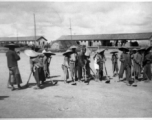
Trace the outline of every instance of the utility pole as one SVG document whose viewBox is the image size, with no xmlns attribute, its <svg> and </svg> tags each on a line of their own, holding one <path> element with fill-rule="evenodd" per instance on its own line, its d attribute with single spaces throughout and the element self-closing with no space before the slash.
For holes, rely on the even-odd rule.
<svg viewBox="0 0 152 120">
<path fill-rule="evenodd" d="M 16 31 L 17 33 L 17 42 L 18 40 L 18 30 Z"/>
<path fill-rule="evenodd" d="M 71 39 L 72 41 L 72 33 L 71 22 L 71 18 L 70 21 L 70 26 L 69 30 L 70 28 Z"/>
<path fill-rule="evenodd" d="M 17 43 L 19 46 L 18 34 L 18 29 L 16 30 L 17 38 Z"/>
<path fill-rule="evenodd" d="M 35 14 L 33 14 L 34 16 L 34 30 L 35 40 L 34 44 L 35 44 L 34 46 L 36 46 L 36 22 L 35 18 Z"/>
</svg>

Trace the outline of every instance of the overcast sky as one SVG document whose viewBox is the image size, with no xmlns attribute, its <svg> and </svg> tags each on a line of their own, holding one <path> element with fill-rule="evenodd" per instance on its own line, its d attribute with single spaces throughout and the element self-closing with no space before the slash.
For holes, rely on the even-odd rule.
<svg viewBox="0 0 152 120">
<path fill-rule="evenodd" d="M 125 33 L 148 32 L 152 32 L 152 2 L 101 2 L 103 1 L 97 2 L 50 2 L 29 2 L 31 1 L 25 2 L 19 2 L 0 2 L 0 37 L 16 37 L 18 32 L 18 36 L 34 36 L 34 19 L 33 14 L 35 14 L 36 20 L 37 31 L 37 35 L 42 35 L 48 39 L 49 41 L 58 39 L 62 35 L 70 35 L 70 18 L 71 20 L 72 30 L 72 34 L 80 35 L 83 34 L 98 34 L 121 33 Z"/>
</svg>

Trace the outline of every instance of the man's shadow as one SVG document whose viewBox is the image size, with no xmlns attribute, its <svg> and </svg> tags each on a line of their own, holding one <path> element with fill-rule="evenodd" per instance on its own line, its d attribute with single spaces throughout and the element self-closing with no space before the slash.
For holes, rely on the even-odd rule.
<svg viewBox="0 0 152 120">
<path fill-rule="evenodd" d="M 48 81 L 45 81 L 45 83 L 41 85 L 42 90 L 43 89 L 48 87 L 57 86 L 58 86 L 58 80 L 52 80 Z"/>
<path fill-rule="evenodd" d="M 0 100 L 5 100 L 3 99 L 10 97 L 8 96 L 0 96 Z"/>
<path fill-rule="evenodd" d="M 55 86 L 59 85 L 57 83 L 61 80 L 51 80 L 51 79 L 56 77 L 60 77 L 60 75 L 54 75 L 56 76 L 51 76 L 48 78 L 46 80 L 44 84 L 41 84 L 41 88 L 43 89 L 47 87 Z M 25 84 L 23 87 L 22 85 L 22 90 L 25 89 L 30 88 L 37 85 L 36 82 L 35 83 L 31 83 Z"/>
</svg>

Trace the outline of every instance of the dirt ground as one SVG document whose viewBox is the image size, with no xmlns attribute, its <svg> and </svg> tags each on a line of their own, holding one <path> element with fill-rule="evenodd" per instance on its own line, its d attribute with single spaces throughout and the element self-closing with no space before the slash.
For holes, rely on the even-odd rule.
<svg viewBox="0 0 152 120">
<path fill-rule="evenodd" d="M 63 61 L 63 57 L 60 52 L 55 56 L 53 56 L 50 67 L 51 75 L 51 80 L 57 80 L 59 81 L 56 86 L 52 86 L 49 79 L 47 80 L 48 84 L 46 84 L 44 89 L 38 90 L 33 89 L 35 86 L 35 81 L 32 75 L 30 82 L 30 87 L 22 90 L 18 90 L 12 91 L 7 88 L 8 72 L 6 61 L 6 57 L 4 53 L 0 53 L 0 118 L 130 118 L 134 117 L 139 118 L 144 117 L 152 117 L 152 82 L 146 83 L 142 81 L 138 82 L 138 86 L 136 87 L 127 86 L 124 82 L 114 82 L 119 78 L 117 77 L 112 78 L 110 84 L 106 84 L 104 81 L 100 82 L 95 82 L 93 79 L 88 86 L 84 83 L 79 83 L 79 81 L 75 87 L 70 84 L 63 84 L 63 72 L 61 68 L 61 65 Z M 19 67 L 23 82 L 21 86 L 25 85 L 28 79 L 30 72 L 29 58 L 23 53 L 21 53 L 21 59 L 19 62 Z M 106 56 L 107 56 L 107 60 L 106 64 L 109 76 L 112 76 L 112 70 L 110 56 L 109 51 L 107 51 Z M 93 65 L 93 61 L 91 56 L 91 67 L 95 73 Z"/>
</svg>

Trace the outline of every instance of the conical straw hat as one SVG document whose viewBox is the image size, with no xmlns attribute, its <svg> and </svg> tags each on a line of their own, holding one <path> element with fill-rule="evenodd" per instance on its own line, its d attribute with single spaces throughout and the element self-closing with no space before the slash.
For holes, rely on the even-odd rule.
<svg viewBox="0 0 152 120">
<path fill-rule="evenodd" d="M 25 50 L 24 52 L 27 56 L 32 57 L 36 57 L 42 53 L 38 53 L 32 50 Z"/>
</svg>

